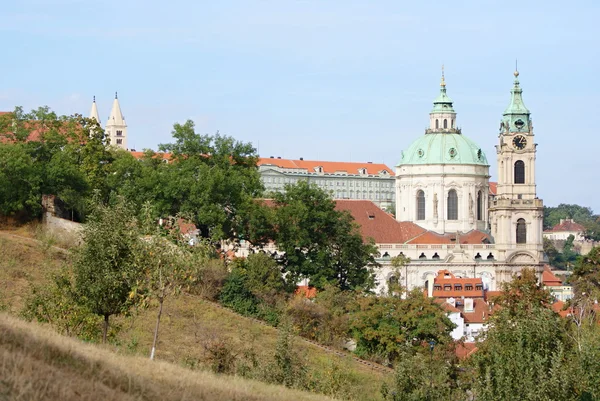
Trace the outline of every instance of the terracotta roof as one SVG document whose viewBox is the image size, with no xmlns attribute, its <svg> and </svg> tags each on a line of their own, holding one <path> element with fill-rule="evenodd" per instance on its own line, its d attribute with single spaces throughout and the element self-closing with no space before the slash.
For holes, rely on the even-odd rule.
<svg viewBox="0 0 600 401">
<path fill-rule="evenodd" d="M 452 244 L 456 243 L 456 234 L 452 233 L 440 234 L 430 231 L 424 231 L 422 234 L 409 241 L 410 244 Z M 472 230 L 467 233 L 460 235 L 459 240 L 460 244 L 474 244 L 491 243 L 491 237 L 487 234 L 481 231 L 476 230 Z"/>
<path fill-rule="evenodd" d="M 575 222 L 571 219 L 561 219 L 560 223 L 556 225 L 549 230 L 543 231 L 546 232 L 585 232 L 585 227 Z"/>
<path fill-rule="evenodd" d="M 439 298 L 434 301 L 439 304 L 446 312 L 460 312 L 466 323 L 485 323 L 492 313 L 490 306 L 483 298 L 471 298 L 473 301 L 473 312 L 465 312 L 464 307 L 465 300 L 461 298 L 456 299 L 456 303 L 455 306 L 451 305 L 444 299 Z"/>
<path fill-rule="evenodd" d="M 497 195 L 497 182 L 491 182 L 490 180 L 489 185 L 489 193 L 494 196 Z"/>
<path fill-rule="evenodd" d="M 273 165 L 281 168 L 292 169 L 299 169 L 306 170 L 310 173 L 316 173 L 317 167 L 322 167 L 323 173 L 332 174 L 338 172 L 343 172 L 347 174 L 360 175 L 360 169 L 366 169 L 366 175 L 379 175 L 384 171 L 391 176 L 395 176 L 393 170 L 384 164 L 378 163 L 352 162 L 339 162 L 325 161 L 303 160 L 298 160 L 274 158 L 259 158 L 257 165 Z"/>
<path fill-rule="evenodd" d="M 317 289 L 314 287 L 307 286 L 303 285 L 298 285 L 295 291 L 296 296 L 297 295 L 301 295 L 309 299 L 315 298 L 317 293 Z"/>
<path fill-rule="evenodd" d="M 464 342 L 466 343 L 457 342 L 456 345 L 455 352 L 456 356 L 460 359 L 464 359 L 470 356 L 475 352 L 478 350 L 477 343 L 471 342 Z"/>
<path fill-rule="evenodd" d="M 198 229 L 194 223 L 190 222 L 187 221 L 181 218 L 177 219 L 177 224 L 179 228 L 180 233 L 183 235 L 189 234 L 191 235 L 198 234 Z"/>
<path fill-rule="evenodd" d="M 30 130 L 29 135 L 26 139 L 26 142 L 39 141 L 42 139 L 42 134 L 48 131 L 48 128 L 41 125 L 41 121 L 27 121 L 23 122 L 24 128 Z M 15 140 L 12 130 L 11 132 L 0 133 L 0 143 L 9 143 Z M 0 112 L 0 117 L 5 116 L 12 115 L 12 112 Z M 63 130 L 63 133 L 66 133 L 65 130 Z M 63 127 L 67 127 L 64 124 Z M 83 140 L 80 136 L 80 140 Z"/>
<path fill-rule="evenodd" d="M 462 312 L 464 317 L 465 323 L 482 323 L 486 322 L 491 313 L 489 305 L 483 298 L 473 299 L 473 312 Z"/>
<path fill-rule="evenodd" d="M 469 298 L 484 298 L 483 282 L 481 278 L 465 278 L 455 277 L 449 270 L 439 270 L 437 276 L 434 280 L 434 284 L 433 297 L 438 298 L 460 298 L 464 297 Z M 471 286 L 472 290 L 466 290 L 467 285 Z M 436 290 L 436 286 L 442 287 Z M 446 286 L 450 286 L 450 289 L 446 289 Z M 476 290 L 477 286 L 479 286 L 480 290 Z M 458 285 L 460 289 L 457 289 Z"/>
<path fill-rule="evenodd" d="M 544 265 L 544 270 L 542 274 L 542 284 L 549 287 L 556 286 L 561 286 L 563 285 L 562 280 L 552 273 L 548 265 Z"/>
<path fill-rule="evenodd" d="M 376 243 L 397 244 L 405 243 L 416 236 L 417 236 L 427 231 L 414 223 L 406 222 L 399 222 L 392 216 L 382 210 L 372 202 L 368 200 L 336 200 L 336 210 L 348 210 L 358 224 L 359 224 L 363 238 L 373 238 Z"/>
<path fill-rule="evenodd" d="M 172 156 L 170 153 L 164 153 L 156 152 L 158 153 L 154 153 L 154 158 L 160 158 L 164 160 L 171 160 Z M 138 159 L 142 159 L 144 156 L 145 152 L 135 151 L 130 151 L 131 155 L 135 158 Z"/>
</svg>

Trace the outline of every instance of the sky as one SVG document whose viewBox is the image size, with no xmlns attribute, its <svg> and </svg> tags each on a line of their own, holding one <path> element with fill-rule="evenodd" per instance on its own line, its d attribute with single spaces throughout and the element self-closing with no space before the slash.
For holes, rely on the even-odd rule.
<svg viewBox="0 0 600 401">
<path fill-rule="evenodd" d="M 27 110 L 46 105 L 59 114 L 88 114 L 95 95 L 103 124 L 107 119 L 116 90 L 128 125 L 128 146 L 139 150 L 170 142 L 173 123 L 193 120 L 200 134 L 220 133 L 254 144 L 262 157 L 301 158 L 308 160 L 382 162 L 394 168 L 403 150 L 425 133 L 433 100 L 439 92 L 441 67 L 444 63 L 448 94 L 453 100 L 461 132 L 481 146 L 490 162 L 491 181 L 495 179 L 499 122 L 510 98 L 516 58 L 524 101 L 532 113 L 537 150 L 537 194 L 549 207 L 571 202 L 590 207 L 600 214 L 600 187 L 598 179 L 600 137 L 598 102 L 600 75 L 600 4 L 597 0 L 561 1 L 503 1 L 293 0 L 258 1 L 150 0 L 22 0 L 3 3 L 0 21 L 3 50 L 0 68 L 0 111 L 9 111 L 20 105 Z"/>
</svg>

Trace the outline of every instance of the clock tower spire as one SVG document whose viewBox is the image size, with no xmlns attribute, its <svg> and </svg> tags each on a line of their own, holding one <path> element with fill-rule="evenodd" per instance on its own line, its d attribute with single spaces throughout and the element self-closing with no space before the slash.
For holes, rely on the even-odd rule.
<svg viewBox="0 0 600 401">
<path fill-rule="evenodd" d="M 505 259 L 511 261 L 511 256 L 507 254 L 515 251 L 523 259 L 515 261 L 526 263 L 531 257 L 531 264 L 539 263 L 543 258 L 542 235 L 543 203 L 537 196 L 536 191 L 535 168 L 537 145 L 534 141 L 533 127 L 530 112 L 524 104 L 519 79 L 519 73 L 517 69 L 514 73 L 514 82 L 510 102 L 504 113 L 500 124 L 499 143 L 496 147 L 497 154 L 498 181 L 496 198 L 490 205 L 490 217 L 491 231 L 498 248 L 501 252 L 506 252 Z"/>
</svg>

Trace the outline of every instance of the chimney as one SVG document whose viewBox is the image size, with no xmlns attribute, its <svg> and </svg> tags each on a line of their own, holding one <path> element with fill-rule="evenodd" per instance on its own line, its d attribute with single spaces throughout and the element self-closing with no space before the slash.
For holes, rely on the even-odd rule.
<svg viewBox="0 0 600 401">
<path fill-rule="evenodd" d="M 280 155 L 279 157 L 278 155 L 277 159 L 281 159 Z"/>
<path fill-rule="evenodd" d="M 304 160 L 303 157 L 300 157 L 299 160 L 303 161 Z"/>
<path fill-rule="evenodd" d="M 473 312 L 474 310 L 474 302 L 472 298 L 465 298 L 464 303 L 464 312 Z"/>
</svg>

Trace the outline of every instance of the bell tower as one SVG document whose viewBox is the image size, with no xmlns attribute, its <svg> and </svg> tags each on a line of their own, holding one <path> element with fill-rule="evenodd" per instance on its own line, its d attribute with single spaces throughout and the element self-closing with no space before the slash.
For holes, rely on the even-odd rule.
<svg viewBox="0 0 600 401">
<path fill-rule="evenodd" d="M 497 247 L 507 260 L 511 261 L 511 255 L 516 256 L 520 254 L 520 259 L 512 261 L 523 265 L 539 263 L 543 257 L 542 234 L 543 212 L 543 201 L 537 198 L 536 190 L 535 167 L 537 145 L 534 141 L 533 127 L 530 112 L 523 103 L 522 92 L 518 78 L 519 72 L 515 71 L 510 103 L 504 112 L 500 125 L 499 138 L 499 143 L 496 147 L 497 155 L 498 182 L 496 199 L 490 204 L 490 216 L 491 232 Z M 531 256 L 531 262 L 527 256 Z"/>
<path fill-rule="evenodd" d="M 115 97 L 109 118 L 106 123 L 105 132 L 111 146 L 121 148 L 127 150 L 127 126 L 121 110 L 117 94 L 115 92 Z"/>
</svg>

